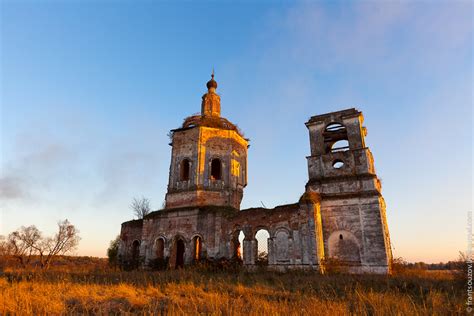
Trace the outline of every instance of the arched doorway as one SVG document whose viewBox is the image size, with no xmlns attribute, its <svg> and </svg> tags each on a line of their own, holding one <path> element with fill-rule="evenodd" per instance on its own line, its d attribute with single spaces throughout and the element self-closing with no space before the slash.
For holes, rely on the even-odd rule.
<svg viewBox="0 0 474 316">
<path fill-rule="evenodd" d="M 231 244 L 230 242 L 231 247 L 230 251 L 231 259 L 243 263 L 243 255 L 244 257 L 243 246 L 244 234 L 242 230 L 238 229 L 232 233 L 231 238 Z"/>
<path fill-rule="evenodd" d="M 155 254 L 157 259 L 163 259 L 164 257 L 164 239 L 162 238 L 158 238 L 156 241 L 155 250 Z"/>
<path fill-rule="evenodd" d="M 139 257 L 140 243 L 138 240 L 135 240 L 132 244 L 132 259 L 134 260 L 138 260 Z"/>
<path fill-rule="evenodd" d="M 130 268 L 135 269 L 136 269 L 139 267 L 140 259 L 139 261 L 140 251 L 140 241 L 138 240 L 134 240 L 132 244 L 131 255 Z"/>
<path fill-rule="evenodd" d="M 269 255 L 268 242 L 270 235 L 267 229 L 261 228 L 256 232 L 255 237 L 257 248 L 256 256 L 257 254 L 256 261 L 255 261 L 257 265 L 268 265 L 268 259 Z"/>
<path fill-rule="evenodd" d="M 238 240 L 237 238 L 238 245 L 238 249 L 237 254 L 240 260 L 244 261 L 244 242 L 245 236 L 243 231 L 240 231 L 238 235 Z"/>
<path fill-rule="evenodd" d="M 184 261 L 185 245 L 184 241 L 182 239 L 178 239 L 177 241 L 176 248 L 176 263 L 175 268 L 179 268 L 184 266 Z"/>
</svg>

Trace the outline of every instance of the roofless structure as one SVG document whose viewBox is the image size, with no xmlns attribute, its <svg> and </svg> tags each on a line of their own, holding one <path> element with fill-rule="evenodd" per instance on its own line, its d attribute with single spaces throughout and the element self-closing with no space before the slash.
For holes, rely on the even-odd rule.
<svg viewBox="0 0 474 316">
<path fill-rule="evenodd" d="M 390 269 L 391 255 L 389 235 L 385 212 L 386 208 L 381 192 L 381 182 L 376 176 L 372 154 L 365 144 L 366 129 L 363 125 L 363 114 L 354 108 L 311 117 L 306 124 L 310 135 L 310 154 L 307 158 L 309 179 L 304 188 L 300 200 L 293 204 L 278 206 L 272 209 L 261 208 L 239 209 L 244 189 L 247 184 L 247 159 L 248 141 L 234 124 L 221 116 L 221 97 L 216 93 L 217 85 L 213 75 L 207 86 L 208 91 L 202 97 L 201 114 L 186 118 L 180 127 L 171 131 L 171 159 L 165 208 L 151 213 L 143 219 L 124 222 L 121 229 L 119 255 L 121 262 L 124 266 L 147 267 L 160 263 L 175 268 L 195 263 L 200 260 L 236 260 L 251 270 L 259 261 L 258 242 L 266 242 L 268 255 L 266 261 L 270 269 L 283 270 L 300 268 L 324 271 L 326 259 L 336 259 L 354 273 L 388 273 Z M 263 229 L 267 231 L 269 238 L 265 241 L 256 239 L 256 232 Z"/>
</svg>

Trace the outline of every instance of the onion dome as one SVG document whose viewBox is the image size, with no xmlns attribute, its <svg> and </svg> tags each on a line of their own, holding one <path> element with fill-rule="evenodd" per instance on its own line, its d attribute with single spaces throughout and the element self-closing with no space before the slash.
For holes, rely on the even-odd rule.
<svg viewBox="0 0 474 316">
<path fill-rule="evenodd" d="M 214 79 L 214 70 L 211 76 L 211 80 L 208 81 L 206 85 L 208 89 L 208 90 L 212 88 L 216 89 L 217 87 L 217 83 Z"/>
</svg>

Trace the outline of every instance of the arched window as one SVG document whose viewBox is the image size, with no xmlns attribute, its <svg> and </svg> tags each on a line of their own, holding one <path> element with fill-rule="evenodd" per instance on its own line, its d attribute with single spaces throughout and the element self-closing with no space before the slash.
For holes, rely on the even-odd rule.
<svg viewBox="0 0 474 316">
<path fill-rule="evenodd" d="M 139 258 L 140 246 L 140 242 L 137 240 L 135 240 L 132 244 L 132 258 L 133 260 L 137 260 Z"/>
<path fill-rule="evenodd" d="M 211 179 L 214 180 L 221 180 L 221 163 L 220 159 L 216 158 L 211 161 Z"/>
<path fill-rule="evenodd" d="M 340 123 L 334 122 L 328 124 L 325 129 L 323 133 L 324 139 L 324 151 L 327 153 L 342 151 L 349 150 L 348 137 L 346 127 Z"/>
<path fill-rule="evenodd" d="M 344 162 L 342 160 L 338 159 L 337 159 L 333 162 L 332 166 L 333 164 L 333 168 L 337 169 L 341 169 L 344 165 Z"/>
<path fill-rule="evenodd" d="M 332 123 L 328 125 L 325 130 L 327 132 L 339 132 L 345 130 L 345 126 L 339 123 Z"/>
<path fill-rule="evenodd" d="M 194 260 L 198 261 L 199 260 L 201 259 L 201 255 L 202 243 L 201 238 L 198 236 L 197 236 L 193 238 L 194 256 Z"/>
<path fill-rule="evenodd" d="M 156 250 L 155 248 L 156 254 L 156 258 L 159 259 L 163 259 L 164 257 L 164 242 L 163 238 L 158 238 L 156 241 Z"/>
<path fill-rule="evenodd" d="M 180 181 L 188 181 L 190 176 L 190 161 L 187 159 L 183 159 L 181 163 L 180 170 Z"/>
<path fill-rule="evenodd" d="M 334 152 L 345 151 L 349 150 L 349 145 L 348 141 L 344 139 L 345 140 L 340 140 L 333 143 L 331 147 L 331 152 Z"/>
</svg>

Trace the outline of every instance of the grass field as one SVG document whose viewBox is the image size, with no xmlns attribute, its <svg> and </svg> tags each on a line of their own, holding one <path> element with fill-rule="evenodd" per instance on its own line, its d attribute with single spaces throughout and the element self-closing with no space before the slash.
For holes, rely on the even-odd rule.
<svg viewBox="0 0 474 316">
<path fill-rule="evenodd" d="M 412 271 L 390 277 L 370 275 L 319 275 L 313 272 L 293 272 L 285 274 L 261 271 L 254 273 L 239 271 L 227 272 L 196 268 L 174 271 L 150 272 L 143 271 L 123 272 L 96 266 L 90 269 L 80 266 L 72 268 L 61 267 L 45 272 L 7 269 L 0 275 L 0 314 L 38 315 L 45 314 L 124 314 L 128 313 L 154 315 L 338 315 L 438 315 L 465 314 L 465 282 L 450 272 Z"/>
</svg>

